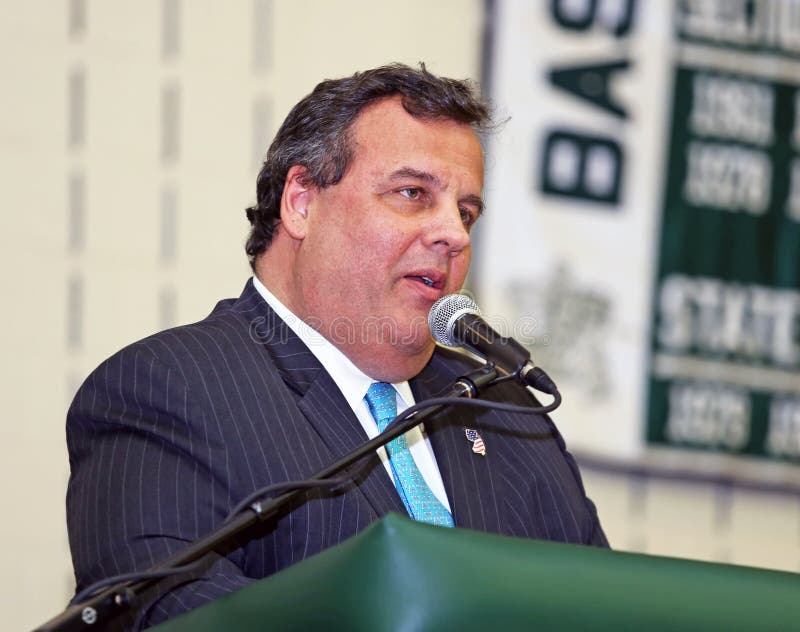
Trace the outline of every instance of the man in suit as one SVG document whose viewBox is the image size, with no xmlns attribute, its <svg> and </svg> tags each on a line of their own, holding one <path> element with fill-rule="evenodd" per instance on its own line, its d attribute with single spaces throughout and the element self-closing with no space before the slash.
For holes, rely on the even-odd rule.
<svg viewBox="0 0 800 632">
<path fill-rule="evenodd" d="M 270 148 L 257 183 L 257 205 L 247 210 L 252 229 L 246 247 L 254 272 L 239 299 L 222 301 L 204 321 L 159 333 L 124 349 L 99 366 L 78 392 L 68 415 L 68 442 L 72 472 L 68 492 L 68 526 L 78 588 L 107 576 L 147 567 L 218 526 L 234 505 L 253 490 L 272 483 L 306 478 L 378 433 L 385 416 L 440 393 L 476 365 L 465 357 L 435 346 L 425 323 L 432 302 L 461 288 L 470 261 L 470 229 L 482 212 L 483 156 L 478 134 L 489 127 L 488 109 L 468 84 L 395 64 L 321 84 L 291 111 Z M 148 623 L 158 622 L 266 576 L 348 538 L 392 510 L 427 522 L 509 535 L 607 546 L 594 507 L 585 495 L 577 468 L 549 417 L 450 408 L 370 457 L 344 490 L 308 492 L 272 520 L 253 529 L 235 550 L 211 558 L 206 571 L 161 597 L 148 609 Z M 512 383 L 488 388 L 486 399 L 535 406 L 530 393 Z M 464 429 L 479 431 L 486 455 L 475 453 Z"/>
</svg>

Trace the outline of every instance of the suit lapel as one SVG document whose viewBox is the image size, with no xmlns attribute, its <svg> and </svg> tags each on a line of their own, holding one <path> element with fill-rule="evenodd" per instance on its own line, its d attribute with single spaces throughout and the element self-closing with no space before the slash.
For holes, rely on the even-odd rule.
<svg viewBox="0 0 800 632">
<path fill-rule="evenodd" d="M 498 492 L 501 487 L 500 460 L 492 457 L 492 438 L 478 421 L 479 409 L 463 407 L 450 407 L 425 422 L 425 428 L 436 456 L 437 464 L 449 498 L 456 526 L 491 532 L 499 532 L 501 524 Z M 411 383 L 417 403 L 441 394 L 462 374 L 452 363 L 444 362 L 438 350 L 422 373 Z M 466 437 L 465 428 L 478 429 L 486 444 L 486 456 L 472 452 L 472 444 Z"/>
<path fill-rule="evenodd" d="M 246 313 L 251 323 L 251 335 L 263 343 L 283 380 L 297 397 L 297 406 L 329 452 L 322 457 L 327 466 L 369 439 L 364 430 L 336 384 L 311 351 L 275 313 L 267 304 L 255 288 L 250 280 L 235 307 Z M 358 491 L 364 496 L 379 517 L 391 511 L 406 513 L 402 503 L 378 456 L 374 452 L 349 468 L 358 472 Z"/>
<path fill-rule="evenodd" d="M 299 407 L 331 453 L 331 461 L 343 456 L 367 441 L 368 437 L 333 380 L 327 372 L 323 370 L 298 402 Z M 393 511 L 405 515 L 405 509 L 390 478 L 374 451 L 350 468 L 352 472 L 357 473 L 358 488 L 372 506 L 379 517 Z"/>
</svg>

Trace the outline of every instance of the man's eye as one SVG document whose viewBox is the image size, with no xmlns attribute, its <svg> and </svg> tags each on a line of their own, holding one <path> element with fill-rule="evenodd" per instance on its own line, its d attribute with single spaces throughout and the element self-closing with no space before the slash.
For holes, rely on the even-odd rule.
<svg viewBox="0 0 800 632">
<path fill-rule="evenodd" d="M 461 219 L 465 226 L 469 227 L 476 222 L 476 215 L 468 210 L 461 208 L 460 213 Z"/>
<path fill-rule="evenodd" d="M 411 200 L 417 200 L 421 198 L 423 192 L 421 188 L 415 187 L 405 187 L 407 188 L 400 189 L 399 193 L 405 197 Z"/>
</svg>

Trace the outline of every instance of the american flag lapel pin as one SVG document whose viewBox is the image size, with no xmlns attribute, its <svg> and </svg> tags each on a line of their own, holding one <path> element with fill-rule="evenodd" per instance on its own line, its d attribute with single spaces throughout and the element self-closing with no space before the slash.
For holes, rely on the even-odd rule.
<svg viewBox="0 0 800 632">
<path fill-rule="evenodd" d="M 472 451 L 477 454 L 484 456 L 486 455 L 486 448 L 484 443 L 480 435 L 475 429 L 465 428 L 465 433 L 466 437 L 472 444 Z"/>
</svg>

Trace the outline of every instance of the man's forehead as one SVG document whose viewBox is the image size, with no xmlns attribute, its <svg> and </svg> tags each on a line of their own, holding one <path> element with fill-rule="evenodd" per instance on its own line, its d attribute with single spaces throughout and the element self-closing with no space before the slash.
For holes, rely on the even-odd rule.
<svg viewBox="0 0 800 632">
<path fill-rule="evenodd" d="M 408 165 L 404 162 L 393 167 L 394 169 L 405 168 L 428 172 L 430 177 L 439 177 L 433 165 L 437 162 L 457 164 L 463 169 L 467 169 L 483 181 L 483 151 L 477 135 L 470 125 L 445 118 L 427 118 L 415 117 L 406 111 L 398 97 L 380 100 L 364 109 L 354 123 L 351 132 L 355 159 L 378 161 L 398 153 L 415 153 L 423 163 Z M 378 164 L 371 164 L 373 168 L 378 168 Z"/>
<path fill-rule="evenodd" d="M 415 116 L 408 112 L 403 105 L 401 97 L 397 95 L 380 99 L 364 107 L 355 118 L 351 130 L 357 135 L 362 131 L 363 140 L 368 138 L 364 132 L 371 133 L 376 129 L 389 131 L 395 128 L 412 128 L 418 126 L 430 126 L 445 130 L 450 130 L 455 134 L 472 136 L 480 148 L 478 136 L 471 125 L 444 116 L 438 117 L 429 117 Z"/>
</svg>

